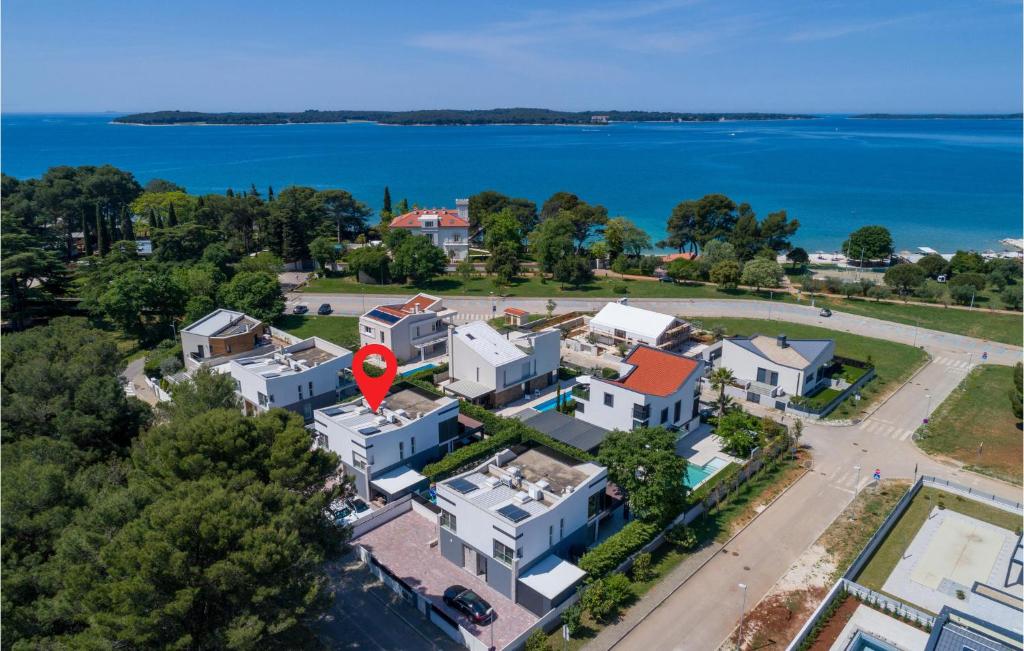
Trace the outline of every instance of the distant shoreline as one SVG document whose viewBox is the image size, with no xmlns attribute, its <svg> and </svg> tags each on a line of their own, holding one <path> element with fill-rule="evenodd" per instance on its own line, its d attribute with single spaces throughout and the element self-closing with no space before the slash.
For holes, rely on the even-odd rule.
<svg viewBox="0 0 1024 651">
<path fill-rule="evenodd" d="M 530 126 L 549 127 L 578 127 L 600 128 L 621 124 L 722 124 L 753 121 L 760 122 L 779 122 L 822 119 L 818 116 L 809 116 L 800 118 L 727 119 L 719 120 L 676 120 L 618 121 L 603 123 L 552 123 L 538 122 L 534 123 L 518 122 L 456 123 L 393 123 L 368 120 L 328 121 L 314 122 L 278 122 L 256 123 L 232 122 L 192 122 L 152 123 L 111 120 L 108 124 L 119 126 L 158 127 L 196 126 L 209 127 L 282 127 L 316 125 L 372 124 L 385 127 L 484 127 L 495 126 L 526 127 Z"/>
<path fill-rule="evenodd" d="M 901 114 L 879 113 L 851 115 L 849 119 L 904 120 L 1019 120 L 1024 119 L 1024 114 L 1019 113 L 1005 114 Z"/>
<path fill-rule="evenodd" d="M 287 124 L 316 124 L 368 122 L 386 125 L 409 126 L 551 125 L 586 126 L 603 126 L 615 123 L 670 123 L 816 119 L 815 115 L 779 113 L 689 113 L 651 111 L 593 111 L 571 112 L 526 108 L 467 110 L 369 111 L 339 110 L 335 111 L 215 113 L 184 111 L 161 111 L 131 114 L 113 118 L 112 123 L 145 126 L 168 126 L 172 125 L 195 126 L 271 126 Z"/>
</svg>

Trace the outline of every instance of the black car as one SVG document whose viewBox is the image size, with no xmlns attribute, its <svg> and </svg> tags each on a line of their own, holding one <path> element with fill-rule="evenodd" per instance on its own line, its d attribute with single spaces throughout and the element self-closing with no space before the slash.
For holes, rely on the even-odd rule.
<svg viewBox="0 0 1024 651">
<path fill-rule="evenodd" d="M 298 315 L 306 314 L 308 311 L 308 306 L 300 304 L 293 307 L 292 313 Z"/>
<path fill-rule="evenodd" d="M 675 281 L 673 277 L 665 275 L 667 276 L 663 276 L 659 277 L 659 282 L 668 283 L 674 283 Z"/>
<path fill-rule="evenodd" d="M 325 303 L 318 308 L 318 315 L 327 315 L 331 314 L 333 310 L 329 304 Z"/>
<path fill-rule="evenodd" d="M 831 317 L 832 313 L 830 309 L 828 308 L 822 308 L 820 312 L 819 311 L 819 316 L 824 317 L 826 318 Z"/>
<path fill-rule="evenodd" d="M 473 622 L 477 624 L 488 623 L 494 616 L 494 612 L 491 606 L 474 592 L 460 585 L 453 585 L 446 589 L 443 596 L 444 603 L 463 613 Z"/>
</svg>

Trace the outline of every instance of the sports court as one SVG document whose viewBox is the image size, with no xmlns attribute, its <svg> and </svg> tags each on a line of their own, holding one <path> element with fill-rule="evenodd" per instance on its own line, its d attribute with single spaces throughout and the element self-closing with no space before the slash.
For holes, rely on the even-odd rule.
<svg viewBox="0 0 1024 651">
<path fill-rule="evenodd" d="M 946 605 L 977 615 L 1008 628 L 1020 629 L 1021 611 L 1009 605 L 1018 603 L 1024 593 L 1020 584 L 1006 585 L 1007 571 L 1017 547 L 1018 537 L 1014 532 L 951 510 L 935 507 L 931 512 L 883 586 L 883 591 L 936 614 Z"/>
</svg>

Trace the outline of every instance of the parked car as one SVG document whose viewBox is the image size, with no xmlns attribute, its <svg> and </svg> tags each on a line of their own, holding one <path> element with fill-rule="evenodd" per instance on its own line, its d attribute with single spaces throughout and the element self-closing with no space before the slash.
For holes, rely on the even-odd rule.
<svg viewBox="0 0 1024 651">
<path fill-rule="evenodd" d="M 361 518 L 371 513 L 369 506 L 360 497 L 355 497 L 351 499 L 337 500 L 332 503 L 330 508 L 334 515 L 334 521 L 339 526 L 351 524 Z"/>
<path fill-rule="evenodd" d="M 461 612 L 477 624 L 488 623 L 494 616 L 494 612 L 491 606 L 474 592 L 460 585 L 453 585 L 446 589 L 443 596 L 444 603 Z"/>
<path fill-rule="evenodd" d="M 665 275 L 667 276 L 663 276 L 659 277 L 659 282 L 669 283 L 673 283 L 676 281 L 670 276 Z"/>
<path fill-rule="evenodd" d="M 333 310 L 329 304 L 325 303 L 318 308 L 318 315 L 327 315 L 331 314 Z"/>
<path fill-rule="evenodd" d="M 293 314 L 300 315 L 305 314 L 309 311 L 307 306 L 303 304 L 299 304 L 294 306 L 292 312 Z"/>
<path fill-rule="evenodd" d="M 822 308 L 819 313 L 819 316 L 827 318 L 831 316 L 832 314 L 831 310 L 828 308 Z"/>
</svg>

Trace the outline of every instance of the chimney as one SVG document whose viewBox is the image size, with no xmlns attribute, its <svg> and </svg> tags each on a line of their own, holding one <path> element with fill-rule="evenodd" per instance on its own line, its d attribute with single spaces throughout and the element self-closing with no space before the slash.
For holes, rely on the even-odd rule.
<svg viewBox="0 0 1024 651">
<path fill-rule="evenodd" d="M 469 200 L 464 198 L 461 199 L 457 198 L 456 201 L 456 207 L 458 216 L 462 219 L 468 221 L 469 219 Z"/>
<path fill-rule="evenodd" d="M 787 338 L 785 334 L 781 334 L 777 336 L 777 343 L 778 347 L 783 348 L 788 347 Z"/>
</svg>

